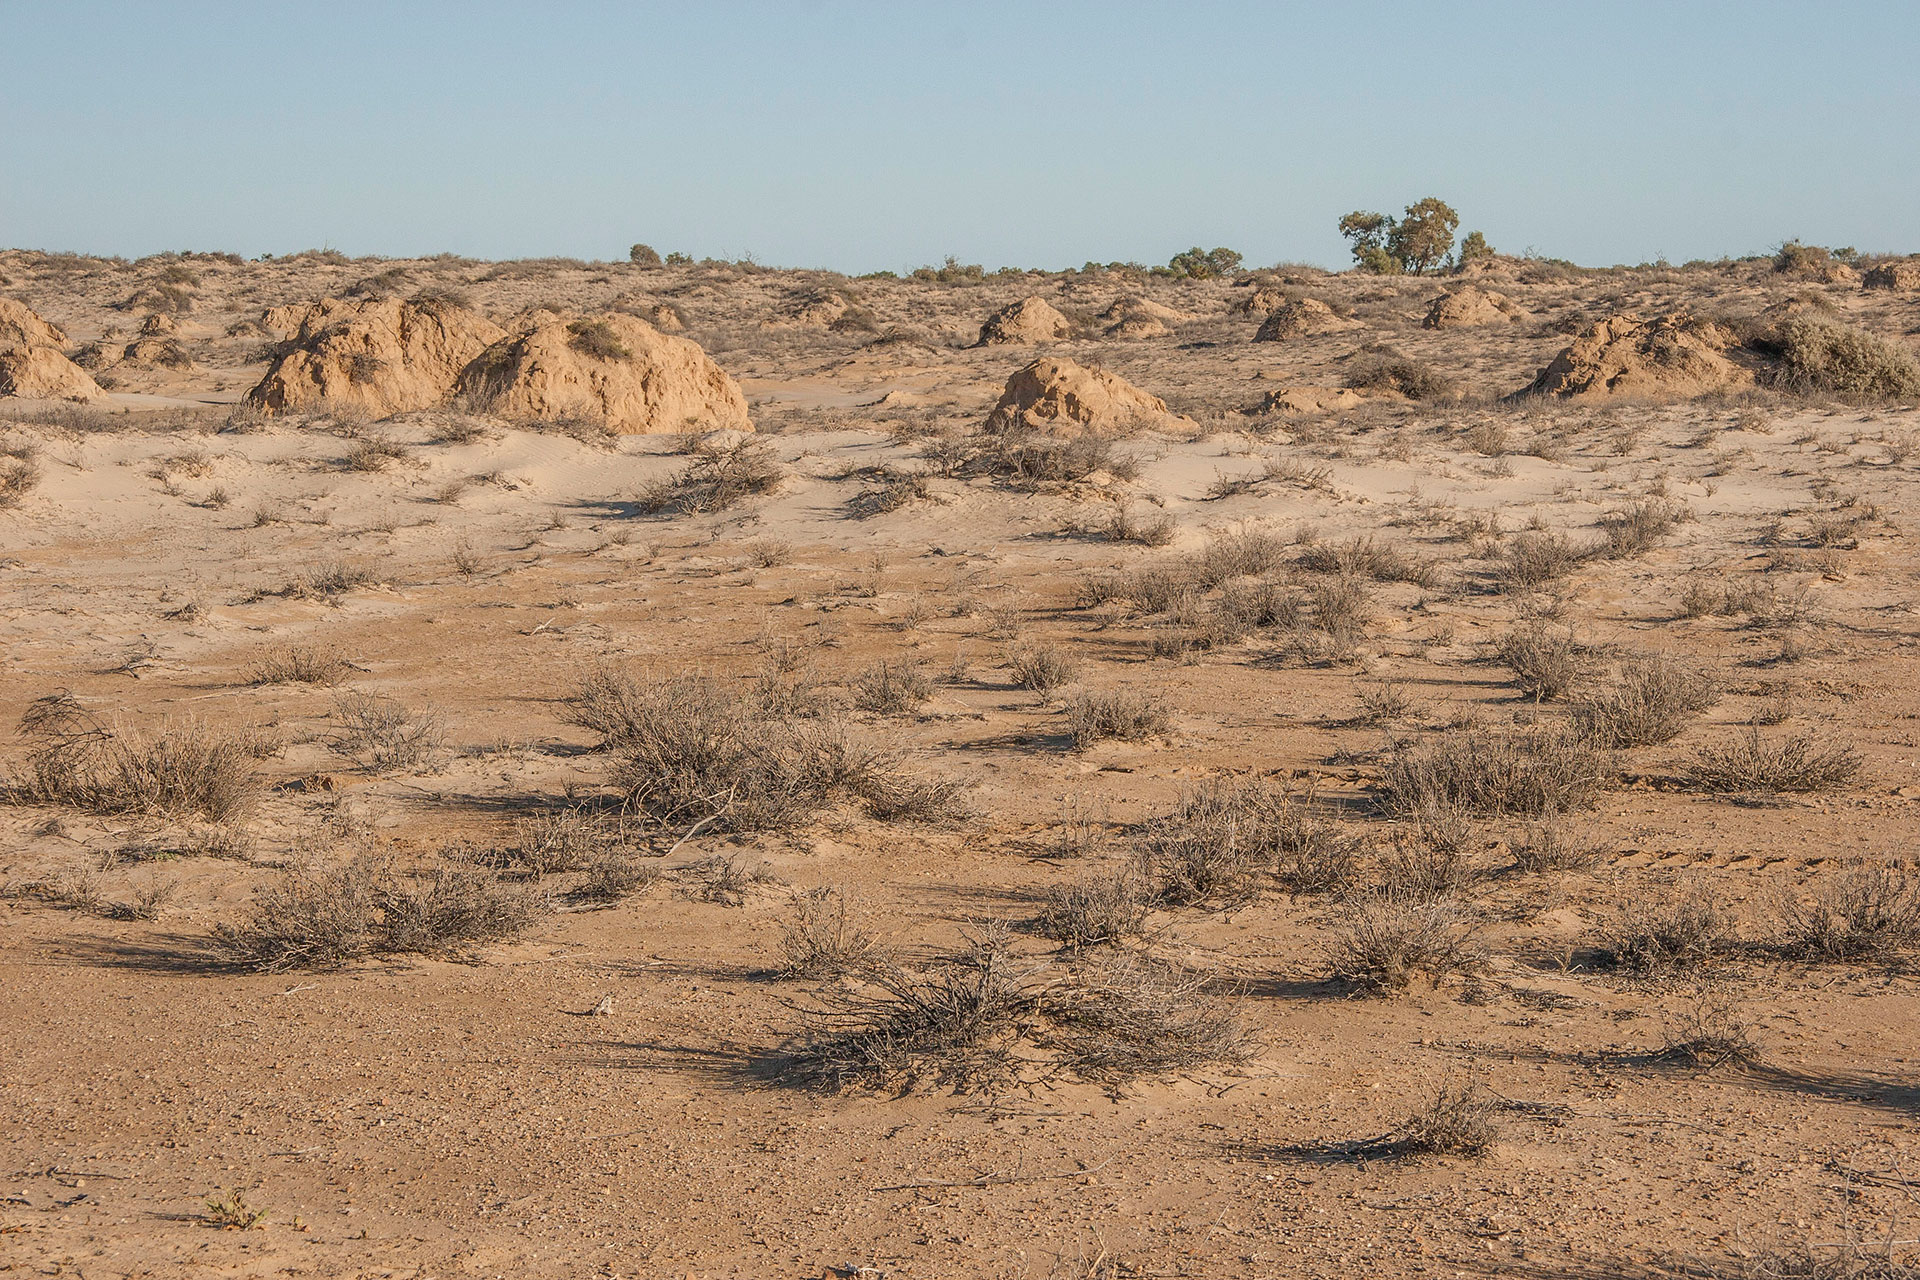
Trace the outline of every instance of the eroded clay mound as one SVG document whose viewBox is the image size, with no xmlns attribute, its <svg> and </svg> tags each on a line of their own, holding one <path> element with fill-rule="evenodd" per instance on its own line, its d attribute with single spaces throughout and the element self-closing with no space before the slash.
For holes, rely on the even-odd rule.
<svg viewBox="0 0 1920 1280">
<path fill-rule="evenodd" d="M 1289 292 L 1280 285 L 1268 282 L 1253 286 L 1249 292 L 1234 303 L 1231 309 L 1237 314 L 1251 316 L 1267 316 L 1290 301 Z"/>
<path fill-rule="evenodd" d="M 1869 270 L 1862 279 L 1862 288 L 1872 290 L 1888 290 L 1904 292 L 1920 290 L 1920 261 L 1909 260 L 1882 264 Z"/>
<path fill-rule="evenodd" d="M 69 360 L 61 348 L 66 339 L 65 333 L 16 300 L 0 298 L 0 396 L 43 399 L 91 400 L 104 393 L 88 373 Z"/>
<path fill-rule="evenodd" d="M 1505 295 L 1468 285 L 1437 297 L 1423 320 L 1423 327 L 1436 330 L 1510 323 L 1523 317 L 1525 313 Z"/>
<path fill-rule="evenodd" d="M 1115 301 L 1099 314 L 1098 319 L 1103 326 L 1104 336 L 1115 339 L 1137 340 L 1164 336 L 1172 332 L 1171 325 L 1192 318 L 1186 314 L 1148 299 L 1137 297 L 1123 297 Z"/>
<path fill-rule="evenodd" d="M 765 322 L 765 327 L 774 328 L 829 329 L 846 319 L 855 308 L 851 298 L 835 290 L 816 290 L 801 293 L 788 300 L 780 314 Z"/>
<path fill-rule="evenodd" d="M 1042 357 L 1019 370 L 1008 379 L 1003 394 L 988 419 L 988 430 L 1001 431 L 1019 427 L 1063 433 L 1116 433 L 1139 425 L 1143 419 L 1165 419 L 1169 414 L 1164 401 L 1105 370 L 1083 366 L 1066 358 Z"/>
<path fill-rule="evenodd" d="M 498 342 L 471 363 L 459 379 L 460 396 L 473 408 L 506 416 L 546 420 L 587 417 L 625 435 L 729 429 L 751 430 L 746 399 L 735 381 L 690 340 L 666 335 L 639 318 L 621 313 L 607 313 L 569 322 L 550 321 Z"/>
<path fill-rule="evenodd" d="M 1318 334 L 1362 327 L 1358 322 L 1341 317 L 1326 304 L 1316 299 L 1303 299 L 1282 304 L 1269 314 L 1255 335 L 1255 341 L 1284 341 Z"/>
<path fill-rule="evenodd" d="M 1364 403 L 1365 397 L 1353 389 L 1310 386 L 1296 386 L 1267 392 L 1257 412 L 1288 416 L 1321 414 L 1352 409 Z"/>
<path fill-rule="evenodd" d="M 1681 399 L 1752 383 L 1752 374 L 1724 354 L 1735 344 L 1734 335 L 1723 329 L 1680 314 L 1645 320 L 1623 314 L 1595 324 L 1555 357 L 1527 389 L 1527 393 L 1584 398 Z"/>
<path fill-rule="evenodd" d="M 1037 296 L 1031 296 L 1005 307 L 988 319 L 980 328 L 978 345 L 1023 344 L 1061 340 L 1071 337 L 1073 327 L 1070 321 L 1052 305 Z"/>
<path fill-rule="evenodd" d="M 13 299 L 0 297 L 0 345 L 29 348 L 38 347 L 63 348 L 68 337 L 62 330 L 43 319 L 23 303 Z"/>
<path fill-rule="evenodd" d="M 479 314 L 440 300 L 326 300 L 299 308 L 273 308 L 262 319 L 269 330 L 290 334 L 291 347 L 246 396 L 247 403 L 269 414 L 291 411 L 354 408 L 378 417 L 438 406 L 447 400 L 467 364 L 505 334 L 503 330 Z"/>
</svg>

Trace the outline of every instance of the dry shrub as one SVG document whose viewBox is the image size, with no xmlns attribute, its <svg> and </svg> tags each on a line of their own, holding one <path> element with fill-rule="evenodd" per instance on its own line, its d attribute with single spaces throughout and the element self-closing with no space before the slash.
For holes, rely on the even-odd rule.
<svg viewBox="0 0 1920 1280">
<path fill-rule="evenodd" d="M 1608 852 L 1608 846 L 1582 837 L 1566 822 L 1551 815 L 1543 820 L 1529 825 L 1509 842 L 1516 869 L 1530 873 L 1584 870 L 1593 866 Z"/>
<path fill-rule="evenodd" d="M 773 877 L 762 864 L 745 864 L 736 858 L 714 853 L 689 865 L 683 869 L 690 883 L 688 894 L 695 900 L 712 904 L 733 907 L 743 906 L 755 886 L 772 882 Z"/>
<path fill-rule="evenodd" d="M 1382 883 L 1391 887 L 1395 894 L 1417 901 L 1433 901 L 1454 896 L 1466 888 L 1475 875 L 1466 850 L 1472 830 L 1464 815 L 1452 809 L 1432 809 L 1416 815 L 1411 837 L 1398 839 L 1380 869 Z"/>
<path fill-rule="evenodd" d="M 481 855 L 488 864 L 508 873 L 534 879 L 591 869 L 623 849 L 630 851 L 631 841 L 619 817 L 602 814 L 581 806 L 571 806 L 518 821 L 513 842 L 486 851 Z"/>
<path fill-rule="evenodd" d="M 745 499 L 775 490 L 783 476 L 774 447 L 768 441 L 747 437 L 733 442 L 699 441 L 691 449 L 693 459 L 685 468 L 643 490 L 636 499 L 637 509 L 644 514 L 703 514 L 727 510 Z"/>
<path fill-rule="evenodd" d="M 1767 343 L 1778 359 L 1769 376 L 1774 386 L 1797 394 L 1824 394 L 1862 400 L 1906 400 L 1920 397 L 1920 363 L 1908 347 L 1854 327 L 1809 317 L 1798 317 L 1785 321 Z"/>
<path fill-rule="evenodd" d="M 1424 747 L 1414 744 L 1397 746 L 1382 772 L 1378 788 L 1385 808 L 1410 817 L 1437 808 L 1484 816 L 1557 814 L 1590 808 L 1612 775 L 1612 765 L 1605 751 L 1572 736 L 1537 733 L 1498 734 L 1476 729 L 1456 730 Z"/>
<path fill-rule="evenodd" d="M 1139 459 L 1117 452 L 1112 438 L 1086 434 L 1065 440 L 1020 429 L 996 437 L 988 450 L 974 459 L 973 467 L 1004 479 L 1012 488 L 1030 491 L 1082 481 L 1100 471 L 1120 480 L 1134 479 L 1139 473 Z"/>
<path fill-rule="evenodd" d="M 900 510 L 916 502 L 931 500 L 935 495 L 923 474 L 882 471 L 876 484 L 863 488 L 847 502 L 848 513 L 858 519 L 866 519 Z"/>
<path fill-rule="evenodd" d="M 852 921 L 845 896 L 837 889 L 825 885 L 800 895 L 794 902 L 792 916 L 782 930 L 779 946 L 781 961 L 779 972 L 786 977 L 817 977 L 834 975 L 874 962 L 879 944 Z"/>
<path fill-rule="evenodd" d="M 1144 936 L 1148 907 L 1135 876 L 1125 872 L 1078 880 L 1049 890 L 1044 908 L 1035 925 L 1038 932 L 1076 950 Z"/>
<path fill-rule="evenodd" d="M 1735 999 L 1702 985 L 1676 1010 L 1669 1010 L 1663 1017 L 1663 1045 L 1654 1055 L 1655 1060 L 1708 1069 L 1724 1065 L 1750 1065 L 1760 1058 L 1760 1048 L 1754 1036 L 1756 1022 L 1745 1015 Z"/>
<path fill-rule="evenodd" d="M 1499 1130 L 1495 1120 L 1498 1106 L 1479 1089 L 1449 1083 L 1441 1086 L 1432 1098 L 1408 1116 L 1389 1140 L 1395 1154 L 1483 1157 L 1489 1154 L 1498 1140 Z"/>
<path fill-rule="evenodd" d="M 836 1091 L 854 1087 L 908 1091 L 927 1084 L 967 1092 L 996 1088 L 1014 1080 L 1020 1025 L 1033 1015 L 1034 998 L 1028 987 L 1040 965 L 1014 958 L 1005 928 L 990 926 L 967 938 L 963 950 L 940 958 L 920 973 L 885 963 L 864 970 L 861 985 L 827 990 L 821 998 L 824 1007 L 811 1016 L 810 1034 L 792 1053 L 787 1075 L 804 1085 Z"/>
<path fill-rule="evenodd" d="M 1031 643 L 1016 645 L 1007 655 L 1016 685 L 1046 696 L 1069 683 L 1075 675 L 1077 664 L 1062 648 L 1050 644 Z"/>
<path fill-rule="evenodd" d="M 20 504 L 29 492 L 37 486 L 42 478 L 40 470 L 30 457 L 0 456 L 0 510 L 10 509 Z"/>
<path fill-rule="evenodd" d="M 1469 913 L 1450 897 L 1423 901 L 1391 893 L 1378 893 L 1353 899 L 1344 906 L 1325 950 L 1334 977 L 1368 991 L 1396 991 L 1408 987 L 1417 975 L 1436 985 L 1452 976 L 1478 973 L 1486 962 Z"/>
<path fill-rule="evenodd" d="M 1691 517 L 1692 513 L 1684 504 L 1664 499 L 1648 499 L 1631 503 L 1619 511 L 1606 514 L 1600 521 L 1604 541 L 1597 550 L 1599 555 L 1612 559 L 1623 559 L 1643 554 L 1652 549 L 1678 525 Z"/>
<path fill-rule="evenodd" d="M 361 957 L 408 953 L 459 953 L 479 944 L 507 939 L 523 931 L 543 909 L 542 899 L 469 862 L 446 862 L 421 875 L 401 875 L 388 863 L 363 856 L 332 870 L 295 870 L 256 891 L 250 913 L 238 923 L 217 925 L 212 939 L 216 952 L 231 963 L 263 972 L 335 968 Z"/>
<path fill-rule="evenodd" d="M 1401 582 L 1428 589 L 1434 588 L 1439 583 L 1439 568 L 1434 562 L 1410 556 L 1398 548 L 1377 543 L 1371 535 L 1357 537 L 1345 543 L 1319 545 L 1308 548 L 1297 561 L 1302 568 L 1310 571 L 1385 582 Z"/>
<path fill-rule="evenodd" d="M 1337 576 L 1317 582 L 1309 593 L 1315 628 L 1326 635 L 1339 652 L 1347 652 L 1360 642 L 1372 617 L 1372 594 L 1363 579 L 1351 576 Z"/>
<path fill-rule="evenodd" d="M 899 772 L 876 747 L 857 745 L 845 725 L 831 719 L 805 723 L 768 717 L 759 701 L 709 677 L 640 678 L 604 669 L 588 673 L 567 703 L 565 714 L 571 722 L 601 731 L 615 755 L 609 776 L 636 812 L 663 825 L 705 824 L 735 831 L 776 829 L 803 820 L 839 795 L 857 796 L 878 816 L 940 818 L 962 813 L 960 783 L 916 780 Z"/>
<path fill-rule="evenodd" d="M 1061 1054 L 1078 1077 L 1111 1085 L 1214 1063 L 1244 1063 L 1253 1057 L 1258 1044 L 1231 1004 L 1212 995 L 1208 978 L 1136 955 L 1119 955 L 1079 972 L 1076 982 L 1042 1005 L 1048 1023 L 1044 1043 Z"/>
<path fill-rule="evenodd" d="M 1696 883 L 1686 886 L 1671 885 L 1654 894 L 1643 897 L 1621 916 L 1601 942 L 1601 955 L 1610 964 L 1644 973 L 1685 971 L 1707 966 L 1739 949 L 1740 944 L 1732 916 L 1705 884 Z"/>
<path fill-rule="evenodd" d="M 1395 392 L 1411 400 L 1426 400 L 1446 398 L 1457 394 L 1459 389 L 1456 381 L 1424 361 L 1407 357 L 1386 347 L 1360 352 L 1349 370 L 1346 386 L 1358 390 L 1381 390 Z"/>
<path fill-rule="evenodd" d="M 907 659 L 893 660 L 880 659 L 864 668 L 856 677 L 854 683 L 855 704 L 859 709 L 883 715 L 900 715 L 914 710 L 932 694 L 932 682 L 918 664 Z"/>
<path fill-rule="evenodd" d="M 256 660 L 251 667 L 250 678 L 255 685 L 295 683 L 329 686 L 339 683 L 348 669 L 348 663 L 335 651 L 307 645 L 288 645 L 273 648 Z"/>
<path fill-rule="evenodd" d="M 1920 942 L 1920 878 L 1881 863 L 1861 863 L 1819 884 L 1810 900 L 1787 897 L 1780 903 L 1785 950 L 1809 959 L 1838 961 L 1884 959 Z"/>
<path fill-rule="evenodd" d="M 961 779 L 914 776 L 888 769 L 875 769 L 859 781 L 858 793 L 872 816 L 882 821 L 951 825 L 976 816 L 970 784 Z"/>
<path fill-rule="evenodd" d="M 1288 818 L 1288 797 L 1257 784 L 1212 780 L 1184 791 L 1172 812 L 1150 820 L 1140 838 L 1140 852 L 1156 883 L 1156 894 L 1164 902 L 1190 904 L 1211 900 L 1241 901 L 1252 894 L 1262 877 L 1275 868 Z"/>
<path fill-rule="evenodd" d="M 1561 698 L 1571 691 L 1585 673 L 1586 665 L 1583 647 L 1576 643 L 1570 630 L 1537 621 L 1509 631 L 1499 642 L 1496 653 L 1499 661 L 1511 670 L 1523 691 L 1537 702 Z"/>
<path fill-rule="evenodd" d="M 905 1091 L 942 1086 L 960 1092 L 994 1091 L 1028 1078 L 1062 1072 L 1113 1086 L 1143 1076 L 1218 1062 L 1244 1062 L 1255 1047 L 1234 1011 L 1211 995 L 1203 978 L 1129 956 L 1071 972 L 1062 979 L 1048 981 L 1048 962 L 1017 958 L 1005 927 L 993 924 L 967 937 L 963 947 L 915 971 L 884 963 L 864 967 L 858 981 L 827 989 L 787 1064 L 786 1078 L 814 1088 L 840 1090 L 852 1087 Z"/>
<path fill-rule="evenodd" d="M 395 699 L 354 691 L 338 698 L 333 712 L 340 725 L 331 744 L 343 755 L 362 758 L 374 769 L 413 767 L 425 761 L 445 742 L 443 722 L 431 714 L 412 711 Z"/>
<path fill-rule="evenodd" d="M 102 813 L 147 812 L 224 822 L 242 815 L 257 800 L 261 785 L 253 764 L 265 748 L 257 735 L 224 733 L 196 721 L 165 724 L 149 731 L 99 719 L 67 691 L 36 698 L 20 721 L 19 731 L 29 744 L 26 778 L 7 787 L 15 801 L 64 803 Z"/>
<path fill-rule="evenodd" d="M 1757 727 L 1727 745 L 1702 747 L 1685 770 L 1685 781 L 1697 790 L 1720 793 L 1753 792 L 1814 793 L 1842 788 L 1858 775 L 1863 761 L 1851 747 L 1823 743 L 1811 732 L 1796 734 L 1771 742 L 1762 739 Z"/>
<path fill-rule="evenodd" d="M 1517 534 L 1509 541 L 1496 571 L 1497 584 L 1506 592 L 1520 592 L 1536 590 L 1563 579 L 1587 559 L 1587 553 L 1573 544 L 1563 533 L 1529 529 Z"/>
<path fill-rule="evenodd" d="M 311 566 L 301 571 L 287 582 L 279 594 L 297 598 L 330 597 L 340 595 L 360 587 L 376 585 L 380 579 L 372 570 L 337 560 Z"/>
<path fill-rule="evenodd" d="M 1716 681 L 1686 663 L 1664 655 L 1652 655 L 1625 660 L 1611 682 L 1583 696 L 1574 707 L 1575 721 L 1582 734 L 1605 747 L 1622 748 L 1659 744 L 1679 736 L 1688 717 L 1712 707 L 1720 699 Z"/>
<path fill-rule="evenodd" d="M 1083 750 L 1102 740 L 1138 741 L 1169 732 L 1172 725 L 1172 714 L 1160 696 L 1126 690 L 1084 691 L 1068 700 L 1065 710 L 1074 747 Z"/>
</svg>

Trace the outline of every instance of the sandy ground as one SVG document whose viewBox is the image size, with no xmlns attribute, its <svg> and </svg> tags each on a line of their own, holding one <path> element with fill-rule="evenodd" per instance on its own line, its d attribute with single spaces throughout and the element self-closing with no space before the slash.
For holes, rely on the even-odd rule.
<svg viewBox="0 0 1920 1280">
<path fill-rule="evenodd" d="M 0 1271 L 71 1276 L 1628 1276 L 1684 1258 L 1734 1276 L 1771 1251 L 1910 1237 L 1920 1093 L 1914 974 L 1903 957 L 1823 964 L 1760 947 L 1648 977 L 1606 966 L 1599 940 L 1675 888 L 1711 895 L 1756 945 L 1779 935 L 1782 898 L 1804 898 L 1857 858 L 1911 866 L 1920 815 L 1920 582 L 1907 532 L 1920 490 L 1920 411 L 1750 397 L 1674 405 L 1502 406 L 1581 322 L 1620 310 L 1745 310 L 1813 292 L 1850 320 L 1898 337 L 1920 322 L 1913 299 L 1774 277 L 1764 264 L 1524 277 L 1498 283 L 1531 313 L 1520 324 L 1434 333 L 1417 327 L 1435 283 L 1296 273 L 1297 287 L 1365 319 L 1367 329 L 1258 345 L 1228 283 L 1032 277 L 961 287 L 703 267 L 645 274 L 607 265 L 308 261 L 194 262 L 180 329 L 192 369 L 105 368 L 114 395 L 88 410 L 0 401 L 0 439 L 33 452 L 41 482 L 0 519 L 0 724 L 58 688 L 128 726 L 254 727 L 271 736 L 260 803 L 227 827 L 43 804 L 0 806 Z M 1607 850 L 1590 870 L 1523 874 L 1512 865 L 1518 822 L 1476 821 L 1463 896 L 1491 958 L 1484 976 L 1371 997 L 1331 979 L 1324 952 L 1341 900 L 1268 888 L 1244 902 L 1156 909 L 1152 953 L 1214 976 L 1260 1044 L 1252 1058 L 1108 1087 L 1058 1076 L 992 1094 L 807 1092 L 781 1075 L 819 983 L 777 976 L 778 940 L 802 892 L 834 885 L 885 947 L 922 962 L 986 921 L 1013 922 L 1019 953 L 1069 964 L 1029 923 L 1051 889 L 1128 860 L 1130 833 L 1209 777 L 1288 784 L 1382 851 L 1405 830 L 1370 803 L 1394 741 L 1439 741 L 1467 718 L 1495 726 L 1559 724 L 1565 708 L 1529 701 L 1489 651 L 1528 609 L 1565 620 L 1593 658 L 1666 652 L 1712 671 L 1724 695 L 1671 742 L 1631 749 L 1580 830 Z M 966 781 L 974 816 L 949 824 L 882 823 L 847 805 L 775 834 L 695 834 L 642 893 L 593 907 L 563 899 L 520 937 L 464 957 L 396 957 L 321 972 L 249 973 L 213 961 L 208 937 L 288 868 L 506 840 L 525 817 L 606 792 L 608 757 L 560 703 L 596 664 L 748 681 L 785 645 L 833 692 L 879 657 L 924 662 L 934 690 L 909 714 L 847 713 L 915 771 Z M 383 423 L 227 414 L 263 369 L 258 311 L 367 281 L 457 286 L 487 311 L 669 302 L 744 387 L 784 475 L 776 491 L 711 515 L 643 516 L 635 498 L 688 463 L 680 440 L 571 434 L 429 412 Z M 1021 491 L 992 476 L 929 476 L 917 501 L 862 518 L 857 499 L 887 476 L 922 471 L 930 437 L 977 427 L 1023 350 L 962 346 L 989 310 L 1032 292 L 1079 316 L 1141 292 L 1195 317 L 1160 340 L 1064 344 L 1166 397 L 1192 426 L 1122 441 L 1139 473 Z M 1183 658 L 1154 656 L 1169 620 L 1080 601 L 1085 573 L 1171 561 L 1247 529 L 1329 546 L 1363 535 L 1434 561 L 1434 584 L 1373 583 L 1371 618 L 1354 650 L 1329 657 L 1272 630 Z M 85 344 L 133 328 L 164 267 L 0 254 L 0 284 Z M 1753 725 L 1853 747 L 1864 764 L 1850 784 L 1814 795 L 1710 795 L 1683 782 L 1689 760 Z M 1607 513 L 1652 494 L 1691 513 L 1645 555 L 1587 562 L 1542 597 L 1491 589 L 1499 543 L 1530 523 L 1590 539 Z M 1271 386 L 1336 385 L 1353 350 L 1379 340 L 1456 376 L 1471 398 L 1292 420 L 1242 414 Z M 1154 692 L 1174 710 L 1169 734 L 1072 751 L 1062 701 L 1017 687 L 1006 654 L 1043 641 L 1077 659 L 1076 687 Z M 1494 1099 L 1500 1139 L 1487 1157 L 1356 1158 L 1345 1145 L 1389 1133 L 1442 1084 Z M 347 690 L 387 695 L 444 723 L 446 743 L 420 765 L 379 769 L 333 746 Z M 1709 1067 L 1661 1060 L 1673 1027 L 1708 1000 L 1731 1007 L 1759 1046 L 1752 1061 Z M 261 657 L 296 643 L 334 650 L 350 664 L 338 687 L 255 683 Z M 797 296 L 852 287 L 874 330 L 772 328 Z M 1760 587 L 1795 606 L 1770 625 L 1680 607 L 1696 585 Z M 737 906 L 700 900 L 692 865 L 718 853 L 764 870 Z M 1097 532 L 1118 508 L 1173 521 L 1167 547 L 1112 542 Z M 1081 858 L 1047 856 L 1071 813 L 1100 814 L 1112 838 Z M 255 1230 L 215 1230 L 205 1202 L 233 1188 L 268 1215 Z M 1412 702 L 1384 723 L 1362 716 L 1362 696 L 1393 685 Z M 333 566 L 366 578 L 343 592 L 288 590 Z M 155 885 L 168 894 L 151 920 L 113 911 Z M 395 445 L 383 470 L 352 469 L 369 437 Z M 1210 497 L 1219 478 L 1263 476 L 1279 477 Z M 27 744 L 7 742 L 0 767 L 18 777 Z"/>
</svg>

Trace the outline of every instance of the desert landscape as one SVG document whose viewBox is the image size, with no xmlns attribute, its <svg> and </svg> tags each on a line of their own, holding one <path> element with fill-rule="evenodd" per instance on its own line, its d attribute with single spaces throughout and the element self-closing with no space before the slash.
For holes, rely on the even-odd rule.
<svg viewBox="0 0 1920 1280">
<path fill-rule="evenodd" d="M 0 254 L 0 1014 L 6 1030 L 0 1270 L 25 1276 L 684 1277 L 1911 1276 L 1920 1117 L 1920 558 L 1920 262 L 1797 244 L 1755 258 L 1598 269 L 1464 245 L 1424 262 L 1345 222 L 1360 265 L 1251 267 L 1223 249 L 1050 273 L 945 265 L 859 277 L 634 250 L 623 260 Z"/>
</svg>

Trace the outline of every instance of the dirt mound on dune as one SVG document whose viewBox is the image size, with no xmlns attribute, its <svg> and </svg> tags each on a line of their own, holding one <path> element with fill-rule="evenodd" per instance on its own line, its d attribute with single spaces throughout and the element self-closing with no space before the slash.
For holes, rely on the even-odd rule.
<svg viewBox="0 0 1920 1280">
<path fill-rule="evenodd" d="M 63 348 L 68 337 L 62 330 L 46 321 L 24 304 L 12 299 L 0 297 L 0 345 L 19 347 L 47 347 L 57 349 Z"/>
<path fill-rule="evenodd" d="M 1141 297 L 1124 297 L 1112 303 L 1096 317 L 1104 327 L 1103 332 L 1107 338 L 1135 340 L 1164 336 L 1171 332 L 1171 325 L 1192 318 L 1185 313 Z"/>
<path fill-rule="evenodd" d="M 1269 314 L 1255 335 L 1254 341 L 1284 341 L 1313 335 L 1362 327 L 1359 322 L 1343 318 L 1324 302 L 1309 298 L 1282 304 Z"/>
<path fill-rule="evenodd" d="M 988 430 L 999 431 L 1020 427 L 1063 433 L 1114 434 L 1140 424 L 1143 419 L 1161 420 L 1170 416 L 1165 401 L 1104 370 L 1083 366 L 1066 358 L 1044 357 L 1029 364 L 1008 378 L 1003 394 L 988 418 Z"/>
<path fill-rule="evenodd" d="M 1231 308 L 1234 313 L 1249 316 L 1257 315 L 1265 317 L 1292 300 L 1290 291 L 1278 284 L 1267 282 L 1255 286 L 1244 296 L 1236 301 Z"/>
<path fill-rule="evenodd" d="M 857 321 L 865 314 L 850 297 L 836 290 L 824 289 L 801 293 L 789 300 L 781 313 L 764 323 L 767 328 L 831 329 L 844 326 L 850 317 Z"/>
<path fill-rule="evenodd" d="M 1268 391 L 1257 412 L 1289 416 L 1318 414 L 1352 409 L 1365 402 L 1365 397 L 1355 389 L 1308 386 L 1301 386 Z"/>
<path fill-rule="evenodd" d="M 49 346 L 8 345 L 0 339 L 0 397 L 13 397 L 88 401 L 104 393 L 89 375 L 57 349 Z"/>
<path fill-rule="evenodd" d="M 1861 278 L 1862 289 L 1875 290 L 1889 290 L 1905 292 L 1920 290 L 1920 259 L 1882 264 L 1871 269 Z"/>
<path fill-rule="evenodd" d="M 1736 345 L 1736 336 L 1724 328 L 1679 314 L 1645 320 L 1622 314 L 1593 325 L 1553 359 L 1522 394 L 1585 398 L 1681 399 L 1751 384 L 1753 374 L 1725 354 Z"/>
<path fill-rule="evenodd" d="M 1434 330 L 1508 323 L 1523 318 L 1525 313 L 1503 294 L 1467 285 L 1436 298 L 1423 320 L 1423 327 Z"/>
<path fill-rule="evenodd" d="M 87 372 L 67 358 L 61 348 L 66 339 L 65 333 L 16 300 L 0 298 L 0 396 L 43 399 L 91 400 L 104 393 Z"/>
<path fill-rule="evenodd" d="M 246 397 L 246 402 L 266 413 L 351 407 L 378 416 L 439 406 L 448 398 L 465 366 L 489 346 L 504 337 L 504 331 L 481 315 L 440 300 L 325 300 L 299 308 L 273 308 L 261 321 L 271 331 L 289 333 L 291 346 Z"/>
<path fill-rule="evenodd" d="M 1071 322 L 1051 304 L 1036 296 L 1030 296 L 1004 308 L 988 319 L 981 327 L 977 345 L 1018 344 L 1045 342 L 1071 338 L 1073 330 Z"/>
<path fill-rule="evenodd" d="M 551 321 L 500 341 L 476 358 L 459 378 L 460 396 L 475 409 L 537 420 L 589 418 L 620 434 L 654 434 L 727 428 L 751 431 L 746 400 L 737 383 L 692 340 L 665 335 L 638 317 L 612 312 L 567 322 Z"/>
</svg>

